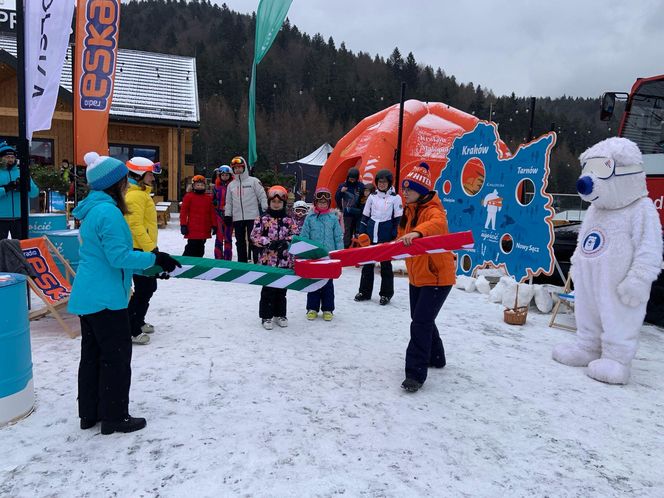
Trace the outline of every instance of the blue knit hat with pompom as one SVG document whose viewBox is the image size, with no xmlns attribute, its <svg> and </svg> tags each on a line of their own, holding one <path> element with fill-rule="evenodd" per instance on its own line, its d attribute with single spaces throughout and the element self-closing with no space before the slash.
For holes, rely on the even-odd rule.
<svg viewBox="0 0 664 498">
<path fill-rule="evenodd" d="M 105 190 L 114 185 L 124 177 L 126 177 L 129 171 L 125 163 L 117 159 L 107 156 L 101 156 L 95 152 L 88 152 L 84 157 L 87 166 L 86 171 L 86 176 L 89 187 L 94 190 Z"/>
</svg>

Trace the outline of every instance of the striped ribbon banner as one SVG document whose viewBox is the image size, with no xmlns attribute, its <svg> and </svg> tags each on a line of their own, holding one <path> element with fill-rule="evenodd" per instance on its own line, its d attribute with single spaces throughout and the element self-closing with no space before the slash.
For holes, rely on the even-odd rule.
<svg viewBox="0 0 664 498">
<path fill-rule="evenodd" d="M 182 268 L 177 268 L 170 273 L 170 277 L 256 285 L 307 292 L 311 292 L 319 289 L 327 283 L 327 279 L 314 279 L 300 277 L 292 270 L 248 263 L 195 257 L 173 256 L 176 260 L 182 264 Z M 164 271 L 158 266 L 154 266 L 143 271 L 144 276 L 156 276 Z"/>
</svg>

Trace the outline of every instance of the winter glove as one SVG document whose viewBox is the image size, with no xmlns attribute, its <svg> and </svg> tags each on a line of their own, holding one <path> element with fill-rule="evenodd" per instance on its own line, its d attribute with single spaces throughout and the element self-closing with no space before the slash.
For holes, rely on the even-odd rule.
<svg viewBox="0 0 664 498">
<path fill-rule="evenodd" d="M 164 272 L 157 275 L 156 274 L 156 278 L 164 280 L 168 280 L 170 277 L 171 276 L 167 273 Z"/>
<path fill-rule="evenodd" d="M 623 304 L 630 307 L 636 307 L 648 301 L 650 293 L 650 284 L 646 284 L 644 281 L 632 276 L 628 276 L 617 286 L 617 292 Z"/>
<path fill-rule="evenodd" d="M 11 181 L 5 185 L 4 186 L 6 192 L 8 192 L 13 191 L 18 189 L 18 185 L 17 181 Z"/>
<path fill-rule="evenodd" d="M 232 226 L 233 222 L 233 218 L 230 216 L 224 216 L 223 219 L 225 225 L 228 226 Z"/>
<path fill-rule="evenodd" d="M 268 249 L 276 251 L 281 251 L 287 249 L 288 245 L 288 241 L 282 240 L 276 240 L 278 241 L 273 241 L 268 244 Z"/>
<path fill-rule="evenodd" d="M 155 264 L 159 266 L 166 272 L 170 272 L 174 271 L 176 267 L 182 268 L 181 264 L 167 253 L 163 252 L 157 252 L 156 257 Z"/>
<path fill-rule="evenodd" d="M 212 225 L 211 230 L 212 235 L 216 235 L 217 233 L 217 227 Z"/>
<path fill-rule="evenodd" d="M 180 230 L 181 230 L 181 234 L 184 236 L 188 235 L 188 226 L 186 225 L 181 225 Z"/>
</svg>

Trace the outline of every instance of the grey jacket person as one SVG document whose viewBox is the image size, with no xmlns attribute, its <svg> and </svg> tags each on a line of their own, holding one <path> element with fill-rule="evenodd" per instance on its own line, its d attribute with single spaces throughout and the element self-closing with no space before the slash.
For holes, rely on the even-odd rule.
<svg viewBox="0 0 664 498">
<path fill-rule="evenodd" d="M 255 177 L 250 176 L 246 168 L 240 175 L 235 175 L 235 179 L 228 185 L 224 214 L 233 218 L 233 221 L 254 220 L 260 216 L 262 212 L 267 211 L 267 197 L 264 189 L 260 181 Z"/>
</svg>

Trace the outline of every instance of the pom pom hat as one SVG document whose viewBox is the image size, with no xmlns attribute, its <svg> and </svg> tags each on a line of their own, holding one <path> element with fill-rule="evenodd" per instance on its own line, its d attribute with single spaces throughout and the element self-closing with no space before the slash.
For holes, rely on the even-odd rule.
<svg viewBox="0 0 664 498">
<path fill-rule="evenodd" d="M 5 141 L 4 141 L 0 143 L 0 157 L 3 157 L 7 155 L 16 155 L 16 150 Z"/>
<path fill-rule="evenodd" d="M 411 170 L 402 182 L 402 188 L 406 188 L 414 191 L 423 196 L 427 194 L 431 191 L 433 186 L 428 164 L 423 162 Z"/>
<path fill-rule="evenodd" d="M 123 162 L 117 159 L 107 156 L 101 156 L 95 152 L 89 152 L 84 156 L 84 160 L 87 166 L 86 171 L 86 176 L 89 187 L 94 190 L 105 190 L 112 186 L 127 176 L 129 170 Z"/>
</svg>

